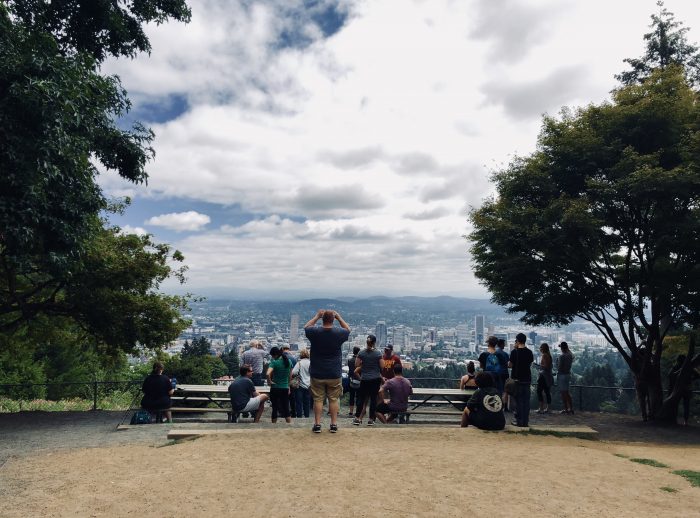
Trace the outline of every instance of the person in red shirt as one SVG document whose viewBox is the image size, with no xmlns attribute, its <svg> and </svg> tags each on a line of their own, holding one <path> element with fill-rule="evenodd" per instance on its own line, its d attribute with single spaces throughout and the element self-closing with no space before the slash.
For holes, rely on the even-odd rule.
<svg viewBox="0 0 700 518">
<path fill-rule="evenodd" d="M 381 371 L 381 375 L 384 380 L 385 381 L 394 377 L 394 365 L 401 365 L 401 361 L 399 356 L 393 353 L 393 345 L 390 344 L 384 347 L 384 353 L 382 358 L 384 361 L 384 365 Z"/>
</svg>

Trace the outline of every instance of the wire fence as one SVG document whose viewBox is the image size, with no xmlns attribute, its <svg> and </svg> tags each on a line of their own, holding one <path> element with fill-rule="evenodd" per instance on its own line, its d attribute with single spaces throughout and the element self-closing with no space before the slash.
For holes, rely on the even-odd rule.
<svg viewBox="0 0 700 518">
<path fill-rule="evenodd" d="M 95 380 L 47 383 L 24 383 L 0 384 L 0 413 L 40 410 L 47 411 L 124 410 L 138 406 L 141 396 L 142 380 L 120 380 L 98 381 Z M 639 408 L 634 387 L 577 385 L 573 383 L 569 389 L 575 405 L 579 411 L 606 412 L 634 415 L 639 414 Z M 459 378 L 415 377 L 408 377 L 415 388 L 458 388 Z M 558 388 L 555 384 L 551 389 L 551 397 L 550 410 L 555 411 L 563 408 Z M 694 391 L 690 409 L 693 414 L 700 413 L 700 391 Z M 538 396 L 534 383 L 531 392 L 531 407 L 536 408 L 538 404 Z"/>
</svg>

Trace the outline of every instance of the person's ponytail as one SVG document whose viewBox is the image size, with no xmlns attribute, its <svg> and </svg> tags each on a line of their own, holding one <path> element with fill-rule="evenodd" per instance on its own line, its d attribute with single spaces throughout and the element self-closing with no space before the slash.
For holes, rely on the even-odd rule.
<svg viewBox="0 0 700 518">
<path fill-rule="evenodd" d="M 285 367 L 288 368 L 290 367 L 290 361 L 287 356 L 283 353 L 282 352 L 281 356 L 283 360 Z"/>
</svg>

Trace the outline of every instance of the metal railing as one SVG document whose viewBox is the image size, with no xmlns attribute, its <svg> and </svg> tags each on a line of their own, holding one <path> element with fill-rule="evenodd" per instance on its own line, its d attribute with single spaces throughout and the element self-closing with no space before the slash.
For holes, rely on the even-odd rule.
<svg viewBox="0 0 700 518">
<path fill-rule="evenodd" d="M 8 412 L 39 409 L 62 410 L 92 410 L 107 409 L 122 410 L 134 405 L 141 394 L 141 380 L 101 380 L 42 383 L 22 383 L 0 384 L 0 412 Z M 580 411 L 602 411 L 635 415 L 639 413 L 635 389 L 631 387 L 582 385 L 572 383 L 570 392 Z M 456 388 L 459 384 L 459 378 L 416 377 L 407 377 L 415 388 Z M 551 387 L 552 402 L 549 409 L 556 411 L 561 408 L 561 399 L 556 384 Z M 693 391 L 692 410 L 693 414 L 700 412 L 700 391 Z M 531 394 L 531 408 L 537 408 L 537 395 L 534 382 Z M 61 408 L 66 406 L 74 408 Z"/>
<path fill-rule="evenodd" d="M 141 393 L 142 380 L 117 380 L 101 381 L 94 380 L 86 381 L 0 384 L 0 412 L 7 412 L 16 407 L 19 411 L 34 409 L 40 409 L 44 407 L 60 409 L 60 402 L 73 402 L 76 410 L 82 410 L 84 406 L 88 405 L 90 410 L 98 410 L 102 406 L 111 406 L 104 401 L 111 395 L 118 394 L 124 397 L 120 399 L 132 401 Z M 116 409 L 123 409 L 117 404 Z"/>
</svg>

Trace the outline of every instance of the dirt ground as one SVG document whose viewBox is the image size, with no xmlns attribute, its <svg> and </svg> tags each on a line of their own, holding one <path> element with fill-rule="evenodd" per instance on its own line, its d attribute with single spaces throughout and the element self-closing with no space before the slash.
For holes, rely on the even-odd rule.
<svg viewBox="0 0 700 518">
<path fill-rule="evenodd" d="M 372 516 L 563 516 L 650 516 L 655 515 L 700 517 L 700 489 L 670 471 L 677 469 L 700 469 L 700 445 L 664 445 L 594 441 L 544 436 L 496 433 L 450 427 L 343 427 L 338 434 L 311 434 L 308 428 L 280 425 L 273 428 L 242 428 L 234 433 L 175 443 L 170 442 L 121 444 L 99 447 L 46 451 L 9 457 L 0 470 L 0 515 L 7 518 L 34 516 L 133 516 L 188 517 L 225 515 L 258 517 L 335 516 L 367 517 Z M 638 464 L 614 454 L 653 459 L 669 465 L 667 469 Z M 133 430 L 119 432 L 122 442 Z"/>
</svg>

